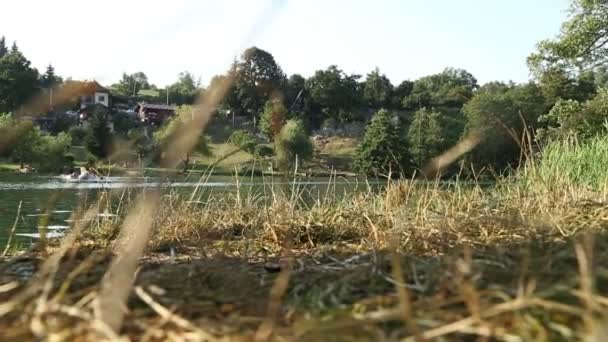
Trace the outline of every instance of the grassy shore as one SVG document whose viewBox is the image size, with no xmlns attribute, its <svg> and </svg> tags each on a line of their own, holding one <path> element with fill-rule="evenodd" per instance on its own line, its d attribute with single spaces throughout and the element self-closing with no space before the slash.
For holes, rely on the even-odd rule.
<svg viewBox="0 0 608 342">
<path fill-rule="evenodd" d="M 201 188 L 189 196 L 167 193 L 153 215 L 153 230 L 139 265 L 121 330 L 117 334 L 104 325 L 95 311 L 103 277 L 122 247 L 119 242 L 122 213 L 136 205 L 123 198 L 116 218 L 108 218 L 84 229 L 72 245 L 50 241 L 16 255 L 3 258 L 0 267 L 0 333 L 2 340 L 77 339 L 185 340 L 254 340 L 258 338 L 280 341 L 388 340 L 393 341 L 439 340 L 560 341 L 585 340 L 601 341 L 606 338 L 608 269 L 602 262 L 608 255 L 608 193 L 604 183 L 589 183 L 566 172 L 566 164 L 559 175 L 550 172 L 562 158 L 546 157 L 513 176 L 499 179 L 490 189 L 476 184 L 405 181 L 391 182 L 384 188 L 343 195 L 330 190 L 321 194 L 310 193 L 296 185 L 267 184 L 266 191 L 252 193 L 241 189 L 231 194 L 214 195 Z M 563 145 L 561 156 L 568 151 L 581 155 L 572 145 Z M 107 196 L 97 210 L 107 205 Z"/>
</svg>

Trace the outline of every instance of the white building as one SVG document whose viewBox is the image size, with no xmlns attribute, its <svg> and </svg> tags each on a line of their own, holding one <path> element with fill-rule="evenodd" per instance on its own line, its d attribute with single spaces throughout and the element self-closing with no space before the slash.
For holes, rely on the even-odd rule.
<svg viewBox="0 0 608 342">
<path fill-rule="evenodd" d="M 80 105 L 81 109 L 91 105 L 100 104 L 106 107 L 110 107 L 110 92 L 105 88 L 95 81 L 85 83 L 81 92 L 80 99 Z"/>
</svg>

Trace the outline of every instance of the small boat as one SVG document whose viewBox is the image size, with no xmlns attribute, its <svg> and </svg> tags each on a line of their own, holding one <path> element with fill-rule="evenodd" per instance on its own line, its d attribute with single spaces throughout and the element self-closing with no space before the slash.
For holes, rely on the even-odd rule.
<svg viewBox="0 0 608 342">
<path fill-rule="evenodd" d="M 66 225 L 49 225 L 47 226 L 39 226 L 38 229 L 59 230 L 65 230 L 70 228 L 70 226 Z"/>
<path fill-rule="evenodd" d="M 55 231 L 51 231 L 53 232 L 48 232 L 44 234 L 45 238 L 49 239 L 54 238 L 59 238 L 64 236 L 64 232 Z M 19 233 L 14 235 L 24 237 L 29 237 L 34 239 L 38 239 L 42 238 L 41 234 L 37 233 Z"/>
<path fill-rule="evenodd" d="M 80 169 L 80 173 L 73 172 L 73 173 L 65 175 L 61 175 L 60 178 L 65 181 L 70 182 L 95 182 L 102 181 L 104 177 L 99 177 L 93 173 L 89 172 L 86 168 L 82 167 Z"/>
</svg>

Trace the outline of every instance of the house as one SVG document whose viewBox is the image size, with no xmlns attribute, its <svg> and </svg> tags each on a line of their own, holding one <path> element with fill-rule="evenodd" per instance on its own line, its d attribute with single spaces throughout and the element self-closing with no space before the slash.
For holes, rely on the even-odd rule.
<svg viewBox="0 0 608 342">
<path fill-rule="evenodd" d="M 159 126 L 169 118 L 174 116 L 176 110 L 175 106 L 161 104 L 157 104 L 139 103 L 134 109 L 134 111 L 141 121 L 146 124 L 155 126 Z"/>
<path fill-rule="evenodd" d="M 88 106 L 98 104 L 102 105 L 106 107 L 110 107 L 110 91 L 106 88 L 102 86 L 96 81 L 90 82 L 83 82 L 79 92 L 80 98 L 80 107 L 81 109 Z"/>
</svg>

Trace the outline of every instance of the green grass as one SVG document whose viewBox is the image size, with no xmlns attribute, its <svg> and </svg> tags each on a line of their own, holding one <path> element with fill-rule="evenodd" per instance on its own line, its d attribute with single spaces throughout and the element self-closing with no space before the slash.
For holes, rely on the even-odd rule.
<svg viewBox="0 0 608 342">
<path fill-rule="evenodd" d="M 6 160 L 0 160 L 0 172 L 5 172 L 9 171 L 13 172 L 19 170 L 20 166 L 18 163 L 14 163 L 10 161 Z"/>
<path fill-rule="evenodd" d="M 522 179 L 528 182 L 532 182 L 538 185 L 549 185 L 559 187 L 572 185 L 585 187 L 594 190 L 604 190 L 608 184 L 608 137 L 602 136 L 583 141 L 572 139 L 550 143 L 542 150 L 542 154 L 531 164 L 524 169 Z"/>
</svg>

